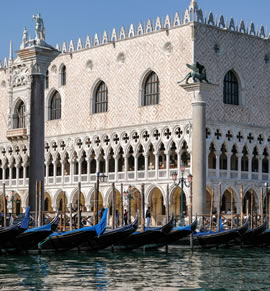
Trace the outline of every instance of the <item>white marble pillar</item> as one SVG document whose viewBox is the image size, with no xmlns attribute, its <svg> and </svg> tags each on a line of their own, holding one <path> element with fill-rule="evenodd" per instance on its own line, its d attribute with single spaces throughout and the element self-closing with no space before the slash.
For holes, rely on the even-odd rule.
<svg viewBox="0 0 270 291">
<path fill-rule="evenodd" d="M 261 181 L 262 179 L 262 161 L 263 157 L 264 156 L 260 155 L 258 157 L 258 180 Z"/>
<path fill-rule="evenodd" d="M 219 151 L 215 151 L 216 159 L 216 177 L 218 177 L 219 179 L 220 175 L 220 158 L 221 152 Z"/>
<path fill-rule="evenodd" d="M 128 180 L 128 156 L 126 155 L 122 156 L 124 157 L 124 167 L 125 169 L 124 168 L 125 172 L 125 180 Z"/>
<path fill-rule="evenodd" d="M 46 184 L 48 184 L 49 169 L 49 161 L 46 161 L 45 170 Z"/>
<path fill-rule="evenodd" d="M 149 156 L 146 152 L 146 154 L 144 154 L 145 162 L 145 180 L 148 180 L 148 164 Z"/>
<path fill-rule="evenodd" d="M 57 160 L 53 160 L 52 164 L 53 162 L 53 184 L 56 184 L 56 170 Z"/>
<path fill-rule="evenodd" d="M 90 181 L 90 170 L 91 160 L 92 160 L 89 156 L 87 159 L 87 183 L 91 182 Z"/>
<path fill-rule="evenodd" d="M 138 156 L 136 153 L 134 156 L 134 179 L 137 180 L 138 170 Z"/>
<path fill-rule="evenodd" d="M 248 179 L 251 180 L 252 178 L 252 159 L 253 155 L 248 155 Z"/>
<path fill-rule="evenodd" d="M 227 157 L 227 179 L 230 179 L 231 173 L 231 156 L 228 152 Z"/>
<path fill-rule="evenodd" d="M 16 185 L 18 188 L 19 184 L 19 172 L 20 164 L 16 164 Z"/>
<path fill-rule="evenodd" d="M 81 178 L 82 168 L 82 158 L 80 158 L 76 161 L 78 161 L 78 182 L 81 182 Z"/>
<path fill-rule="evenodd" d="M 189 93 L 192 99 L 192 156 L 193 154 L 192 163 L 193 187 L 194 198 L 193 201 L 193 213 L 197 213 L 199 215 L 205 214 L 206 204 L 206 139 L 206 118 L 205 114 L 206 102 L 209 97 L 210 93 L 218 86 L 211 84 L 202 83 L 196 82 L 198 83 L 184 84 L 180 85 L 185 91 Z"/>
<path fill-rule="evenodd" d="M 115 181 L 118 181 L 118 168 L 119 156 L 118 155 L 114 155 L 115 163 Z"/>
<path fill-rule="evenodd" d="M 241 162 L 243 155 L 242 153 L 237 153 L 236 155 L 238 159 L 238 179 L 241 180 L 241 175 L 242 171 L 241 166 Z"/>
<path fill-rule="evenodd" d="M 158 178 L 159 164 L 159 156 L 158 152 L 154 152 L 155 158 L 155 176 L 157 180 Z"/>
<path fill-rule="evenodd" d="M 23 186 L 26 186 L 26 172 L 27 164 L 23 163 Z"/>
<path fill-rule="evenodd" d="M 61 176 L 62 184 L 66 183 L 65 182 L 64 174 L 65 170 L 65 160 L 61 160 Z"/>
<path fill-rule="evenodd" d="M 105 157 L 104 155 L 105 165 L 105 175 L 108 176 L 109 172 L 109 157 L 107 154 Z"/>
<path fill-rule="evenodd" d="M 166 154 L 166 175 L 167 179 L 171 178 L 169 176 L 169 170 L 170 166 L 169 168 L 170 162 L 170 156 L 169 152 L 164 153 Z"/>
</svg>

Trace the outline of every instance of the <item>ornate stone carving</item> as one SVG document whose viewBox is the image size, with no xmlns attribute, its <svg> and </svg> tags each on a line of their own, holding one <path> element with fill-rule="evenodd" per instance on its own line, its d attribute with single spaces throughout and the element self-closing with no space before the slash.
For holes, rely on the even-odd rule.
<svg viewBox="0 0 270 291">
<path fill-rule="evenodd" d="M 28 68 L 25 66 L 18 66 L 13 70 L 12 77 L 12 85 L 13 87 L 17 87 L 22 86 L 27 84 L 29 80 L 29 68 Z"/>
</svg>

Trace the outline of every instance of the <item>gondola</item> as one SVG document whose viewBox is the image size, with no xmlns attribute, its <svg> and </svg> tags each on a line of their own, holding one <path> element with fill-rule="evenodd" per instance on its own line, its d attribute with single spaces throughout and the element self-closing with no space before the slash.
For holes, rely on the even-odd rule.
<svg viewBox="0 0 270 291">
<path fill-rule="evenodd" d="M 82 250 L 91 251 L 96 251 L 104 249 L 108 247 L 113 246 L 119 242 L 119 241 L 123 240 L 137 230 L 138 226 L 138 216 L 137 216 L 134 222 L 131 224 L 118 228 L 111 230 L 106 230 L 102 235 L 98 237 L 98 236 L 88 238 L 86 242 L 80 245 L 80 249 Z"/>
<path fill-rule="evenodd" d="M 28 227 L 30 219 L 30 207 L 28 206 L 25 213 L 23 220 L 16 224 L 6 227 L 4 227 L 0 228 L 0 249 L 4 249 L 11 243 L 15 240 L 18 235 L 25 231 Z"/>
<path fill-rule="evenodd" d="M 193 239 L 198 242 L 201 247 L 206 248 L 218 247 L 222 245 L 223 246 L 229 246 L 229 243 L 237 238 L 239 234 L 238 229 L 234 229 L 224 230 L 220 219 L 220 230 L 218 231 L 212 232 L 214 231 L 198 232 L 194 234 L 193 235 Z"/>
<path fill-rule="evenodd" d="M 240 236 L 241 241 L 241 245 L 244 246 L 253 246 L 258 244 L 258 239 L 260 234 L 261 234 L 265 231 L 267 227 L 268 221 L 266 220 L 263 224 L 253 229 L 249 228 L 244 234 Z"/>
<path fill-rule="evenodd" d="M 47 237 L 56 230 L 59 220 L 58 212 L 57 215 L 47 224 L 43 226 L 32 228 L 26 230 L 22 233 L 17 236 L 15 240 L 14 240 L 7 246 L 7 250 L 9 253 L 25 251 L 30 250 L 34 250 L 38 249 L 38 243 L 45 239 Z"/>
<path fill-rule="evenodd" d="M 96 236 L 99 236 L 106 230 L 107 216 L 108 209 L 106 208 L 100 221 L 97 225 L 93 226 L 85 227 L 70 231 L 64 232 L 54 232 L 43 241 L 38 244 L 39 250 L 41 252 L 50 252 L 52 251 L 57 252 L 61 252 L 76 248 L 80 251 L 80 245 L 87 240 Z"/>
<path fill-rule="evenodd" d="M 130 236 L 123 240 L 122 240 L 117 244 L 115 246 L 116 249 L 125 250 L 130 250 L 138 248 L 143 246 L 146 247 L 150 245 L 151 244 L 155 244 L 155 242 L 159 240 L 164 234 L 168 234 L 173 228 L 173 217 L 167 224 L 161 227 L 154 227 L 146 228 L 145 231 L 132 233 Z"/>
<path fill-rule="evenodd" d="M 257 238 L 257 245 L 264 247 L 269 247 L 270 245 L 270 229 L 266 229 L 263 233 L 259 234 Z"/>
</svg>

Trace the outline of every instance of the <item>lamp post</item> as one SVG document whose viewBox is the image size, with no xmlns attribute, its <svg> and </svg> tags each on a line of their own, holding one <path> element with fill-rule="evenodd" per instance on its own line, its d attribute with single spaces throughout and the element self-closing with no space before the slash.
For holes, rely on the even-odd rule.
<svg viewBox="0 0 270 291">
<path fill-rule="evenodd" d="M 123 192 L 123 193 L 126 198 L 128 202 L 128 222 L 130 225 L 131 221 L 131 206 L 132 192 L 131 194 L 132 187 L 130 184 L 128 187 L 128 190 Z"/>
<path fill-rule="evenodd" d="M 183 190 L 184 184 L 186 187 L 190 187 L 192 182 L 192 176 L 190 173 L 187 178 L 184 178 L 185 165 L 183 164 L 181 164 L 180 168 L 181 174 L 181 176 L 177 182 L 177 172 L 173 172 L 172 174 L 172 178 L 175 186 L 179 186 L 181 184 L 180 204 L 180 225 L 183 225 L 183 201 L 183 194 L 184 194 Z"/>
<path fill-rule="evenodd" d="M 98 224 L 98 208 L 99 192 L 99 186 L 100 182 L 106 182 L 108 177 L 103 173 L 97 172 L 96 175 L 96 185 L 95 189 L 96 187 L 95 196 L 95 205 L 94 210 L 95 208 L 95 215 L 94 213 L 95 219 L 95 225 Z"/>
</svg>

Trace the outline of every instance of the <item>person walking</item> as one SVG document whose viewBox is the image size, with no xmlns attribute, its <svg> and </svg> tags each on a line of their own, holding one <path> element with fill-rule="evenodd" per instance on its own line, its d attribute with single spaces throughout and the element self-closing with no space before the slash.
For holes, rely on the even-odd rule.
<svg viewBox="0 0 270 291">
<path fill-rule="evenodd" d="M 127 224 L 128 220 L 128 213 L 126 209 L 124 211 L 124 222 L 126 226 L 128 223 Z"/>
<path fill-rule="evenodd" d="M 150 211 L 150 207 L 149 206 L 146 212 L 147 226 L 148 229 L 150 226 L 151 215 Z"/>
</svg>

